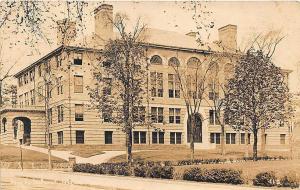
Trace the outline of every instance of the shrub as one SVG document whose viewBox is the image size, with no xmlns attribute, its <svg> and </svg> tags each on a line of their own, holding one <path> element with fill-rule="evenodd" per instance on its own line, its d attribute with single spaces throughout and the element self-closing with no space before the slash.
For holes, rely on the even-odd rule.
<svg viewBox="0 0 300 190">
<path fill-rule="evenodd" d="M 127 176 L 130 175 L 130 171 L 129 167 L 127 163 L 104 163 L 102 164 L 95 165 L 91 164 L 74 164 L 73 167 L 73 171 L 76 172 L 92 173 L 101 174 L 121 175 Z"/>
<path fill-rule="evenodd" d="M 147 166 L 139 164 L 140 165 L 136 165 L 134 168 L 134 176 L 139 177 L 146 177 L 147 175 Z"/>
<path fill-rule="evenodd" d="M 172 179 L 173 179 L 173 176 L 174 168 L 170 166 L 165 166 L 155 165 L 155 166 L 148 168 L 147 175 L 148 177 L 155 178 Z"/>
<path fill-rule="evenodd" d="M 215 169 L 209 170 L 197 168 L 193 168 L 186 170 L 183 175 L 183 179 L 185 180 L 194 181 L 206 182 L 219 183 L 238 184 L 242 184 L 245 182 L 244 181 L 241 175 L 241 172 L 239 171 L 234 170 L 230 169 Z"/>
<path fill-rule="evenodd" d="M 298 188 L 299 186 L 299 180 L 298 176 L 294 173 L 288 173 L 290 174 L 286 175 L 280 179 L 280 183 L 279 186 L 284 187 Z"/>
<path fill-rule="evenodd" d="M 253 178 L 253 184 L 256 186 L 262 186 L 269 187 L 276 186 L 276 183 L 277 179 L 274 173 L 275 172 L 264 172 L 257 174 L 255 178 L 254 180 Z"/>
</svg>

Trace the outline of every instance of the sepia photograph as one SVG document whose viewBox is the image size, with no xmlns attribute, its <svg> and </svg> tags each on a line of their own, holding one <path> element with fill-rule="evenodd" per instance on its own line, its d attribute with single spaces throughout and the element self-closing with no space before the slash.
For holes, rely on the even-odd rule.
<svg viewBox="0 0 300 190">
<path fill-rule="evenodd" d="M 176 0 L 115 1 L 59 0 L 0 0 L 0 190 L 7 190 L 221 190 L 300 189 L 300 1 L 218 1 Z"/>
</svg>

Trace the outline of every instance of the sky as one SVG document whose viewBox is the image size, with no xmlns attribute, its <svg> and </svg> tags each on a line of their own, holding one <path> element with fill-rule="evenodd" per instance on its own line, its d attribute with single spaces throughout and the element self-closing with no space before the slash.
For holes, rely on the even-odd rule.
<svg viewBox="0 0 300 190">
<path fill-rule="evenodd" d="M 273 57 L 273 62 L 277 65 L 284 69 L 288 69 L 293 71 L 290 75 L 290 87 L 293 92 L 300 91 L 300 34 L 300 2 L 257 2 L 249 1 L 245 2 L 239 1 L 219 1 L 215 2 L 202 3 L 207 6 L 206 9 L 212 12 L 209 19 L 213 20 L 215 24 L 214 28 L 210 32 L 211 40 L 218 40 L 218 34 L 217 29 L 228 24 L 232 24 L 237 25 L 238 46 L 242 47 L 254 34 L 261 33 L 272 30 L 280 30 L 285 37 L 283 41 L 279 44 Z M 114 6 L 114 13 L 119 12 L 126 13 L 133 23 L 139 16 L 148 27 L 172 31 L 185 34 L 191 31 L 195 31 L 195 24 L 192 18 L 192 12 L 181 8 L 182 2 L 166 1 L 146 1 L 142 2 L 110 1 L 105 2 Z M 17 71 L 31 63 L 52 49 L 54 45 L 45 44 L 42 40 L 39 44 L 38 52 L 22 45 L 8 49 L 4 48 L 3 52 L 8 52 L 3 56 L 7 63 L 5 67 L 7 67 L 13 63 L 18 62 L 13 71 Z M 93 17 L 91 14 L 86 21 L 88 22 L 86 34 L 93 32 Z M 50 38 L 56 39 L 56 35 L 50 32 Z M 16 37 L 12 36 L 4 42 L 9 44 L 9 40 Z"/>
</svg>

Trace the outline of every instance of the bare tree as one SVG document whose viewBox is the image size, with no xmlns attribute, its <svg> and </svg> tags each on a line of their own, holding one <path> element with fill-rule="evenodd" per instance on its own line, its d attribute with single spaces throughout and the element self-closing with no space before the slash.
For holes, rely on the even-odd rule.
<svg viewBox="0 0 300 190">
<path fill-rule="evenodd" d="M 205 55 L 203 60 L 197 59 L 199 58 L 194 57 L 189 60 L 187 64 L 187 68 L 183 68 L 178 62 L 170 60 L 169 65 L 171 65 L 175 73 L 176 83 L 177 87 L 182 95 L 181 96 L 183 97 L 187 111 L 188 117 L 188 139 L 190 142 L 190 152 L 191 160 L 194 161 L 194 145 L 195 141 L 202 142 L 202 136 L 196 135 L 195 134 L 197 130 L 202 130 L 197 128 L 197 123 L 199 119 L 199 115 L 200 109 L 205 98 L 205 93 L 207 89 L 208 85 L 207 80 L 215 68 L 216 70 L 217 60 L 218 58 L 210 54 L 209 55 Z"/>
<path fill-rule="evenodd" d="M 126 143 L 127 161 L 131 166 L 132 160 L 132 136 L 133 130 L 136 126 L 141 124 L 145 118 L 145 110 L 142 105 L 143 101 L 146 73 L 146 66 L 147 66 L 145 54 L 145 50 L 141 41 L 141 33 L 145 30 L 145 25 L 138 20 L 133 31 L 128 32 L 126 26 L 127 17 L 118 13 L 113 22 L 113 24 L 119 33 L 120 37 L 115 40 L 110 40 L 103 50 L 103 59 L 97 67 L 96 66 L 95 78 L 99 84 L 94 88 L 90 88 L 90 95 L 93 107 L 95 107 L 102 115 L 103 121 L 109 121 L 118 124 L 126 136 Z M 105 71 L 102 70 L 102 64 L 106 65 Z"/>
</svg>

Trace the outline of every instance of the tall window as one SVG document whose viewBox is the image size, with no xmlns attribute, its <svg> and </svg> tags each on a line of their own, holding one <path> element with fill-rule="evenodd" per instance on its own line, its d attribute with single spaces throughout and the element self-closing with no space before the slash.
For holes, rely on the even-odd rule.
<svg viewBox="0 0 300 190">
<path fill-rule="evenodd" d="M 169 94 L 169 98 L 180 98 L 180 85 L 178 77 L 178 75 L 170 74 L 168 74 L 168 82 Z"/>
<path fill-rule="evenodd" d="M 280 134 L 280 144 L 284 145 L 285 143 L 286 145 L 286 134 Z"/>
<path fill-rule="evenodd" d="M 236 133 L 226 133 L 226 144 L 236 144 L 235 137 L 236 139 Z"/>
<path fill-rule="evenodd" d="M 28 106 L 29 106 L 29 96 L 28 98 L 29 95 L 27 91 L 24 95 L 25 97 L 25 105 Z"/>
<path fill-rule="evenodd" d="M 163 73 L 151 72 L 150 75 L 151 91 L 151 96 L 154 97 L 163 97 Z"/>
<path fill-rule="evenodd" d="M 23 86 L 23 77 L 22 76 L 18 78 L 18 81 L 19 87 Z"/>
<path fill-rule="evenodd" d="M 180 132 L 170 132 L 170 144 L 181 144 L 181 139 L 182 133 Z"/>
<path fill-rule="evenodd" d="M 266 145 L 268 141 L 267 140 L 267 134 L 264 134 L 264 144 Z"/>
<path fill-rule="evenodd" d="M 241 144 L 245 144 L 246 140 L 245 139 L 245 133 L 241 133 L 240 136 L 240 142 Z"/>
<path fill-rule="evenodd" d="M 84 119 L 84 105 L 82 104 L 75 104 L 75 121 L 83 121 Z"/>
<path fill-rule="evenodd" d="M 210 125 L 220 125 L 220 122 L 218 118 L 217 119 L 218 116 L 215 110 L 209 110 L 209 121 Z"/>
<path fill-rule="evenodd" d="M 200 60 L 199 59 L 195 57 L 191 57 L 187 62 L 187 67 L 189 68 L 196 69 L 200 70 L 202 65 Z"/>
<path fill-rule="evenodd" d="M 35 77 L 34 69 L 32 69 L 31 71 L 30 69 L 29 75 L 30 81 L 34 81 Z"/>
<path fill-rule="evenodd" d="M 146 144 L 146 132 L 140 131 L 134 131 L 133 134 L 133 138 L 134 144 Z"/>
<path fill-rule="evenodd" d="M 219 96 L 219 95 L 218 91 L 219 93 L 218 85 L 214 82 L 213 82 L 208 85 L 209 87 L 209 100 L 217 100 Z"/>
<path fill-rule="evenodd" d="M 59 131 L 58 133 L 57 131 L 58 139 L 58 144 L 63 144 L 63 131 Z"/>
<path fill-rule="evenodd" d="M 20 95 L 19 98 L 20 106 L 22 109 L 23 105 L 23 95 Z"/>
<path fill-rule="evenodd" d="M 49 113 L 49 124 L 52 124 L 53 123 L 52 119 L 53 115 L 52 111 L 53 113 L 52 108 L 50 108 L 49 111 L 48 115 Z"/>
<path fill-rule="evenodd" d="M 181 109 L 179 108 L 169 108 L 169 123 L 173 123 L 180 124 L 181 122 Z"/>
<path fill-rule="evenodd" d="M 59 105 L 58 107 L 57 105 L 58 115 L 58 123 L 63 122 L 64 118 L 64 116 L 63 105 Z"/>
<path fill-rule="evenodd" d="M 251 142 L 251 135 L 252 134 L 248 133 L 247 143 L 250 144 Z"/>
<path fill-rule="evenodd" d="M 24 84 L 27 84 L 28 82 L 28 73 L 25 73 L 24 76 Z"/>
<path fill-rule="evenodd" d="M 40 78 L 42 75 L 42 70 L 41 66 L 42 66 L 41 63 L 38 67 L 38 72 Z"/>
<path fill-rule="evenodd" d="M 162 132 L 152 132 L 152 144 L 164 144 L 164 134 L 166 133 Z"/>
<path fill-rule="evenodd" d="M 83 76 L 79 76 L 75 75 L 74 78 L 74 93 L 83 93 Z"/>
<path fill-rule="evenodd" d="M 84 135 L 85 131 L 79 130 L 77 130 L 76 133 L 76 144 L 84 144 Z"/>
<path fill-rule="evenodd" d="M 210 133 L 210 141 L 211 143 L 220 144 L 220 133 Z"/>
<path fill-rule="evenodd" d="M 74 53 L 74 60 L 73 64 L 76 65 L 82 65 L 82 53 Z"/>
<path fill-rule="evenodd" d="M 56 58 L 57 67 L 63 66 L 62 65 L 62 60 L 61 55 L 57 55 Z"/>
<path fill-rule="evenodd" d="M 104 87 L 103 88 L 103 95 L 111 95 L 111 93 L 112 79 L 110 78 L 103 78 Z"/>
<path fill-rule="evenodd" d="M 162 65 L 162 58 L 160 57 L 161 56 L 155 55 L 151 57 L 150 62 L 152 64 L 158 65 Z"/>
<path fill-rule="evenodd" d="M 62 77 L 63 76 L 57 78 L 57 93 L 58 95 L 63 94 L 63 86 L 62 81 Z"/>
<path fill-rule="evenodd" d="M 151 107 L 151 119 L 153 123 L 163 123 L 163 108 L 161 107 Z"/>
<path fill-rule="evenodd" d="M 5 118 L 2 119 L 3 131 L 5 134 L 6 130 L 7 119 Z"/>
<path fill-rule="evenodd" d="M 35 95 L 34 90 L 30 90 L 30 101 L 31 105 L 35 105 Z"/>
<path fill-rule="evenodd" d="M 107 131 L 103 132 L 105 133 L 105 144 L 112 144 L 112 139 L 113 131 Z"/>
</svg>

